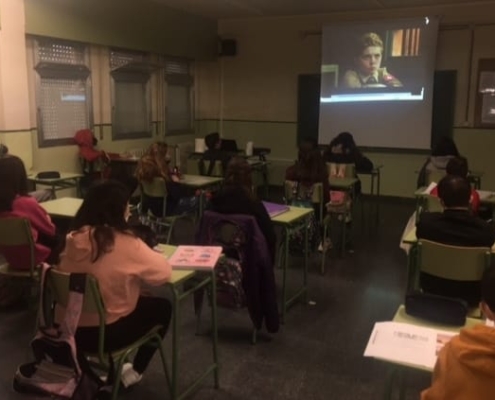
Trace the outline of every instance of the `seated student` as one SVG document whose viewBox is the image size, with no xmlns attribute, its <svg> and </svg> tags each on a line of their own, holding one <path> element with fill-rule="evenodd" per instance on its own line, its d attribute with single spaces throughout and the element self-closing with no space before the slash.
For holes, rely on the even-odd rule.
<svg viewBox="0 0 495 400">
<path fill-rule="evenodd" d="M 314 184 L 321 183 L 323 188 L 323 201 L 325 205 L 329 200 L 329 190 L 328 171 L 319 150 L 315 148 L 312 142 L 308 141 L 304 141 L 299 144 L 298 158 L 295 164 L 287 168 L 285 175 L 286 180 L 298 182 L 298 184 L 304 187 L 311 188 Z M 311 200 L 313 194 L 311 193 L 307 200 Z M 315 212 L 320 211 L 315 209 Z"/>
<path fill-rule="evenodd" d="M 219 161 L 221 162 L 222 168 L 224 175 L 227 168 L 227 165 L 233 154 L 221 150 L 221 138 L 217 132 L 209 133 L 205 138 L 205 142 L 207 149 L 203 154 L 201 162 L 204 167 L 204 171 L 199 171 L 204 175 L 211 176 L 214 170 L 216 162 Z"/>
<path fill-rule="evenodd" d="M 49 189 L 38 189 L 40 190 L 31 191 L 27 194 L 32 197 L 35 198 L 38 203 L 54 199 L 54 195 L 52 191 Z M 9 155 L 9 150 L 7 146 L 6 145 L 0 144 L 0 157 L 4 157 Z"/>
<path fill-rule="evenodd" d="M 166 283 L 171 275 L 171 267 L 163 255 L 150 248 L 140 239 L 132 233 L 127 222 L 130 215 L 129 206 L 130 195 L 127 188 L 121 183 L 114 181 L 107 181 L 91 187 L 73 222 L 74 230 L 67 235 L 65 248 L 60 257 L 58 268 L 62 271 L 73 273 L 87 273 L 93 275 L 98 282 L 106 312 L 105 343 L 105 351 L 110 352 L 126 346 L 136 341 L 156 325 L 161 326 L 159 333 L 164 337 L 171 317 L 171 305 L 167 299 L 143 296 L 140 293 L 142 283 L 158 286 Z M 99 320 L 97 315 L 82 314 L 75 337 L 77 347 L 84 352 L 93 352 L 97 351 L 99 332 Z M 121 382 L 127 387 L 140 381 L 144 372 L 157 349 L 151 346 L 142 346 L 138 351 L 132 363 L 124 365 Z M 58 321 L 63 310 L 57 309 Z"/>
<path fill-rule="evenodd" d="M 192 203 L 192 199 L 184 196 L 183 189 L 179 182 L 179 177 L 175 174 L 170 173 L 169 166 L 168 145 L 164 142 L 156 142 L 151 145 L 147 151 L 139 161 L 135 174 L 139 182 L 151 182 L 155 178 L 162 178 L 165 182 L 167 191 L 166 206 L 166 215 L 175 215 L 180 213 L 186 211 L 185 203 Z M 148 196 L 143 194 L 143 210 L 145 213 L 149 209 L 155 216 L 159 217 L 163 216 L 163 198 Z"/>
<path fill-rule="evenodd" d="M 358 179 L 357 172 L 370 172 L 373 168 L 373 164 L 370 159 L 363 155 L 357 146 L 351 133 L 347 132 L 342 132 L 334 138 L 330 143 L 323 155 L 325 162 L 336 164 L 355 164 L 355 177 Z M 357 195 L 361 192 L 361 182 L 357 181 L 355 191 Z"/>
<path fill-rule="evenodd" d="M 49 216 L 33 197 L 29 196 L 27 189 L 27 176 L 24 164 L 20 158 L 12 155 L 7 155 L 0 158 L 0 218 L 17 217 L 27 218 L 30 222 L 33 239 L 35 243 L 35 260 L 37 264 L 45 261 L 49 263 L 55 263 L 58 259 L 58 240 L 56 234 L 56 229 Z M 13 269 L 29 268 L 29 252 L 24 248 L 12 249 L 0 249 L 0 250 L 7 260 Z"/>
<path fill-rule="evenodd" d="M 443 348 L 440 352 L 433 373 L 431 387 L 421 393 L 421 400 L 493 400 L 495 391 L 495 327 L 480 323 L 471 328 L 462 329 L 458 336 L 453 337 Z M 485 271 L 481 285 L 481 301 L 480 308 L 487 319 L 495 322 L 495 268 L 491 267 Z"/>
<path fill-rule="evenodd" d="M 427 159 L 420 171 L 418 176 L 417 187 L 427 186 L 429 182 L 427 180 L 429 174 L 433 172 L 445 171 L 448 163 L 452 158 L 460 157 L 460 155 L 456 145 L 452 138 L 448 137 L 442 137 L 437 143 L 433 149 L 431 155 Z"/>
<path fill-rule="evenodd" d="M 226 175 L 223 186 L 219 191 L 213 193 L 210 204 L 210 209 L 215 212 L 227 214 L 245 214 L 254 216 L 260 229 L 264 234 L 273 263 L 275 261 L 276 237 L 272 222 L 262 202 L 258 200 L 253 192 L 253 187 L 251 171 L 251 167 L 245 158 L 237 156 L 231 159 L 227 166 Z"/>
<path fill-rule="evenodd" d="M 422 213 L 416 227 L 416 234 L 419 239 L 423 239 L 448 245 L 468 247 L 491 247 L 495 241 L 495 230 L 493 226 L 472 214 L 469 208 L 469 202 L 471 194 L 471 187 L 466 178 L 448 175 L 438 183 L 438 194 L 444 208 L 443 212 Z M 479 301 L 479 282 L 463 282 L 451 281 L 422 273 L 421 278 L 421 286 L 425 292 L 452 297 L 457 297 L 466 300 L 470 306 L 475 306 Z"/>
<path fill-rule="evenodd" d="M 469 170 L 468 167 L 467 159 L 463 157 L 457 157 L 453 158 L 447 163 L 446 170 L 447 175 L 460 176 L 460 177 L 467 178 Z M 470 203 L 471 209 L 473 213 L 478 214 L 479 209 L 480 205 L 480 197 L 478 193 L 475 189 L 471 189 L 471 194 Z M 430 195 L 438 197 L 438 187 L 435 187 L 430 193 Z"/>
</svg>

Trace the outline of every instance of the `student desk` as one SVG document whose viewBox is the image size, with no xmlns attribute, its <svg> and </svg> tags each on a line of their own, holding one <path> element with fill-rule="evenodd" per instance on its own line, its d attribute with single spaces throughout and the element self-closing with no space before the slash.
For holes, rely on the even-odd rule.
<svg viewBox="0 0 495 400">
<path fill-rule="evenodd" d="M 41 202 L 40 205 L 50 216 L 54 217 L 71 218 L 75 217 L 76 214 L 83 202 L 83 199 L 67 197 Z"/>
<path fill-rule="evenodd" d="M 180 177 L 179 184 L 196 189 L 201 190 L 199 201 L 199 216 L 201 217 L 203 213 L 205 204 L 205 190 L 213 188 L 220 185 L 223 181 L 223 177 L 215 177 L 196 175 L 191 175 L 185 174 Z"/>
<path fill-rule="evenodd" d="M 480 197 L 480 203 L 482 204 L 491 205 L 495 205 L 495 192 L 491 191 L 479 190 L 477 188 L 476 192 L 477 191 Z M 428 188 L 426 187 L 421 187 L 415 191 L 414 194 L 416 198 L 422 198 L 430 195 L 424 191 Z"/>
<path fill-rule="evenodd" d="M 34 183 L 35 189 L 37 189 L 37 185 L 42 185 L 49 186 L 52 192 L 54 197 L 56 196 L 56 191 L 72 188 L 76 188 L 77 196 L 80 196 L 80 187 L 79 182 L 83 175 L 78 173 L 72 173 L 60 172 L 60 177 L 47 179 L 43 178 L 37 178 L 38 171 L 31 171 L 28 175 L 28 180 Z"/>
<path fill-rule="evenodd" d="M 284 260 L 281 266 L 283 270 L 282 297 L 281 311 L 281 322 L 284 323 L 286 311 L 295 301 L 301 297 L 306 298 L 307 292 L 308 262 L 309 243 L 308 242 L 308 229 L 306 229 L 311 215 L 314 211 L 313 209 L 296 207 L 291 206 L 289 211 L 283 213 L 271 218 L 273 224 L 281 226 L 284 230 L 283 254 Z M 304 230 L 305 249 L 304 254 L 303 282 L 301 287 L 289 299 L 287 293 L 287 276 L 289 249 L 289 238 L 293 233 Z"/>
<path fill-rule="evenodd" d="M 393 386 L 396 375 L 398 375 L 399 385 L 399 399 L 403 400 L 405 397 L 405 391 L 403 379 L 403 374 L 408 368 L 418 370 L 429 372 L 431 373 L 432 369 L 425 366 L 421 366 L 389 360 L 381 358 L 376 358 L 393 365 L 394 367 L 389 373 L 387 380 L 383 400 L 389 400 L 392 398 Z M 405 323 L 413 325 L 458 333 L 462 328 L 470 328 L 478 324 L 483 323 L 483 320 L 472 318 L 466 318 L 466 324 L 461 327 L 446 326 L 419 319 L 406 314 L 404 305 L 401 305 L 393 318 L 393 322 Z"/>
<path fill-rule="evenodd" d="M 219 370 L 218 353 L 217 349 L 218 345 L 217 322 L 216 293 L 216 282 L 213 268 L 210 274 L 200 274 L 193 270 L 177 270 L 173 269 L 170 281 L 166 284 L 171 289 L 173 297 L 172 328 L 172 362 L 171 385 L 171 399 L 176 400 L 183 399 L 191 394 L 203 381 L 207 377 L 213 373 L 215 389 L 219 387 Z M 209 287 L 211 291 L 211 331 L 213 355 L 213 361 L 202 374 L 181 393 L 178 392 L 179 362 L 179 337 L 180 315 L 180 302 L 187 297 L 191 295 L 196 291 L 205 287 Z M 168 258 L 173 254 L 177 247 L 163 244 L 159 244 L 158 249 L 162 252 L 164 257 Z M 191 280 L 192 287 L 185 290 L 181 290 L 184 283 Z"/>
</svg>

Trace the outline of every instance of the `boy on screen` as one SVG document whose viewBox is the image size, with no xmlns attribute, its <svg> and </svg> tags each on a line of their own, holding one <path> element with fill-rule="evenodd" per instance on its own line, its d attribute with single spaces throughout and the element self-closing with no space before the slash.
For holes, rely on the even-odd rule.
<svg viewBox="0 0 495 400">
<path fill-rule="evenodd" d="M 385 87 L 403 87 L 402 83 L 392 75 L 386 71 L 386 67 L 381 67 L 383 53 L 384 47 L 383 42 L 379 35 L 373 32 L 369 32 L 361 36 L 357 43 L 356 55 L 354 59 L 355 69 L 346 71 L 343 80 L 343 86 L 347 88 L 362 88 Z"/>
</svg>

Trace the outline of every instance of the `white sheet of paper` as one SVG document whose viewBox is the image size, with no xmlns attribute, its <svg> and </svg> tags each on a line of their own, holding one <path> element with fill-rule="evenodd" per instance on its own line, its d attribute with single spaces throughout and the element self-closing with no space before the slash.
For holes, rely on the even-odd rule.
<svg viewBox="0 0 495 400">
<path fill-rule="evenodd" d="M 443 347 L 456 333 L 415 326 L 409 324 L 390 322 L 380 322 L 375 324 L 367 346 L 365 350 L 364 356 L 373 357 L 400 363 L 404 363 L 433 369 L 438 353 Z"/>
<path fill-rule="evenodd" d="M 431 182 L 428 186 L 423 192 L 423 194 L 430 194 L 433 189 L 437 186 L 437 183 L 435 182 Z"/>
<path fill-rule="evenodd" d="M 490 198 L 495 196 L 495 193 L 491 191 L 479 190 L 477 190 L 478 193 L 480 197 L 480 200 L 486 200 Z"/>
</svg>

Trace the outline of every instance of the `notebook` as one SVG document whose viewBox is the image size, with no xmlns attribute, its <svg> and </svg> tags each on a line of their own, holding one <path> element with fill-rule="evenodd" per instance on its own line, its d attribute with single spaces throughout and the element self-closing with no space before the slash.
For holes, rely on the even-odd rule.
<svg viewBox="0 0 495 400">
<path fill-rule="evenodd" d="M 268 202 L 262 202 L 266 210 L 271 218 L 289 211 L 290 207 L 286 205 Z"/>
<path fill-rule="evenodd" d="M 178 246 L 177 248 L 168 260 L 173 269 L 182 270 L 210 270 L 214 268 L 222 252 L 222 246 Z"/>
</svg>

